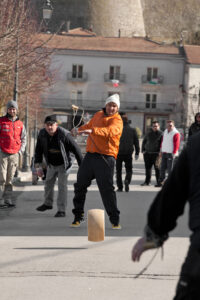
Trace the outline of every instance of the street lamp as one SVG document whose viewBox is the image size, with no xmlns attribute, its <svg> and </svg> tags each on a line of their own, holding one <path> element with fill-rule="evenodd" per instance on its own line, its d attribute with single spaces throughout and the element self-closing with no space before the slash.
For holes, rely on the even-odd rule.
<svg viewBox="0 0 200 300">
<path fill-rule="evenodd" d="M 46 0 L 44 5 L 43 8 L 43 19 L 45 22 L 47 26 L 49 22 L 49 21 L 51 18 L 53 10 L 53 8 L 51 4 L 50 0 Z"/>
<path fill-rule="evenodd" d="M 26 103 L 25 120 L 25 125 L 26 131 L 27 141 L 24 154 L 23 159 L 22 171 L 28 172 L 26 171 L 28 171 L 30 166 L 29 165 L 29 155 L 28 150 L 29 138 L 28 131 L 29 133 L 28 122 L 28 100 L 26 97 Z"/>
</svg>

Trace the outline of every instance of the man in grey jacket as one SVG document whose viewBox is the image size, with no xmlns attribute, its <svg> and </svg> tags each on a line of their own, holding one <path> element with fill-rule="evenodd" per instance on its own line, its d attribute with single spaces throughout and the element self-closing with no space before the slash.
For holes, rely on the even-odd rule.
<svg viewBox="0 0 200 300">
<path fill-rule="evenodd" d="M 144 156 L 145 170 L 145 175 L 146 173 L 145 181 L 140 185 L 143 186 L 147 186 L 151 184 L 152 166 L 154 166 L 157 185 L 159 182 L 160 173 L 159 168 L 159 162 L 158 164 L 160 148 L 162 136 L 162 131 L 160 131 L 160 127 L 158 121 L 153 121 L 152 124 L 152 128 L 145 136 L 143 140 L 142 147 L 142 152 Z"/>
<path fill-rule="evenodd" d="M 47 166 L 47 171 L 45 183 L 45 195 L 44 193 L 45 200 L 43 204 L 37 208 L 38 211 L 43 212 L 52 209 L 53 207 L 54 185 L 58 176 L 58 187 L 57 206 L 58 210 L 54 217 L 65 217 L 65 211 L 67 199 L 67 181 L 70 169 L 71 169 L 73 160 L 71 154 L 72 152 L 75 156 L 79 166 L 82 160 L 82 155 L 80 149 L 69 132 L 63 128 L 59 127 L 55 115 L 51 116 L 47 116 L 45 120 L 45 128 L 41 129 L 38 137 L 35 152 L 35 156 L 34 161 L 38 176 L 42 177 L 43 173 L 42 168 L 43 158 L 44 156 Z"/>
</svg>

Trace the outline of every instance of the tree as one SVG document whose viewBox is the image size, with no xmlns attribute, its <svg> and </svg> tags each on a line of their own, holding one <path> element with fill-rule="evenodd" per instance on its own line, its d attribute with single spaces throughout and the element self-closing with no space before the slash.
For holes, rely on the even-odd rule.
<svg viewBox="0 0 200 300">
<path fill-rule="evenodd" d="M 40 108 L 40 94 L 48 86 L 52 83 L 53 79 L 52 73 L 47 72 L 51 57 L 52 51 L 47 48 L 43 47 L 43 43 L 38 42 L 38 32 L 40 32 L 40 26 L 37 21 L 36 15 L 30 5 L 29 0 L 2 0 L 0 3 L 0 82 L 1 106 L 3 106 L 6 101 L 13 98 L 13 92 L 17 73 L 18 77 L 17 91 L 19 98 L 18 104 L 21 112 L 22 120 L 24 115 L 26 102 L 28 98 L 30 112 L 30 116 L 35 115 L 31 113 Z M 51 35 L 46 42 L 51 39 Z"/>
</svg>

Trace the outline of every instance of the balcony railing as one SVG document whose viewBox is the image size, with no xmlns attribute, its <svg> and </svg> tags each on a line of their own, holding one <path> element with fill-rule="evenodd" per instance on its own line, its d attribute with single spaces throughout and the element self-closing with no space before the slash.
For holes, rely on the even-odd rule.
<svg viewBox="0 0 200 300">
<path fill-rule="evenodd" d="M 155 84 L 153 85 L 159 84 L 163 84 L 164 80 L 164 76 L 159 76 L 156 78 L 148 79 L 147 75 L 142 75 L 141 80 L 142 83 L 145 84 Z"/>
<path fill-rule="evenodd" d="M 79 73 L 75 74 L 71 72 L 67 72 L 67 79 L 68 81 L 79 82 L 84 82 L 88 80 L 88 74 L 89 73 L 85 72 L 78 74 Z"/>
<path fill-rule="evenodd" d="M 119 80 L 119 82 L 125 82 L 126 77 L 125 74 L 117 73 L 105 73 L 104 76 L 104 82 L 111 82 L 111 80 Z"/>
<path fill-rule="evenodd" d="M 80 108 L 84 108 L 85 111 L 95 111 L 100 109 L 105 106 L 105 100 L 98 100 L 76 99 L 68 99 L 51 98 L 43 100 L 43 104 L 45 107 L 64 110 L 71 110 L 72 103 L 73 104 L 79 106 Z M 176 103 L 155 103 L 137 102 L 125 101 L 121 100 L 120 105 L 120 109 L 121 111 L 142 112 L 146 112 L 168 113 L 172 112 L 175 113 L 176 111 Z"/>
</svg>

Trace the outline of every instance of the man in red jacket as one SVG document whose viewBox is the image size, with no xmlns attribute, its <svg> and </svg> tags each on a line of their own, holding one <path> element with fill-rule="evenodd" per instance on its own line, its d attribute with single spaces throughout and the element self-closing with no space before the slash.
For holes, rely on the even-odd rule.
<svg viewBox="0 0 200 300">
<path fill-rule="evenodd" d="M 11 100 L 7 104 L 7 114 L 0 118 L 0 208 L 16 206 L 15 205 L 12 200 L 12 195 L 13 187 L 12 183 L 15 172 L 18 164 L 19 158 L 19 154 L 22 154 L 24 152 L 26 144 L 26 131 L 24 126 L 17 116 L 18 105 L 16 101 Z"/>
</svg>

